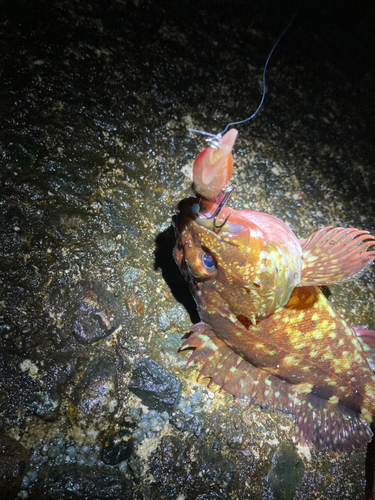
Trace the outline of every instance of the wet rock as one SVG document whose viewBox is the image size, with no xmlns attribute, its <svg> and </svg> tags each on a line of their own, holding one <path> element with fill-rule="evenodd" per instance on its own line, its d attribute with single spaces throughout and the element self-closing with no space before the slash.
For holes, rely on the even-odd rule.
<svg viewBox="0 0 375 500">
<path fill-rule="evenodd" d="M 133 456 L 129 459 L 128 464 L 129 468 L 134 478 L 136 484 L 139 484 L 143 470 L 143 467 L 142 462 L 140 458 L 136 456 Z"/>
<path fill-rule="evenodd" d="M 148 355 L 184 379 L 187 396 L 197 368 L 182 370 L 189 353 L 177 354 L 182 336 L 190 326 L 189 316 L 175 301 L 183 303 L 195 323 L 199 320 L 188 286 L 171 256 L 176 234 L 168 226 L 179 200 L 191 194 L 187 167 L 204 147 L 204 138 L 187 132 L 192 127 L 216 133 L 230 120 L 245 118 L 259 105 L 261 72 L 271 43 L 292 16 L 293 5 L 290 1 L 218 2 L 212 9 L 212 1 L 189 2 L 127 0 L 119 2 L 39 0 L 37 10 L 31 2 L 3 2 L 1 29 L 2 118 L 0 192 L 0 314 L 0 429 L 20 428 L 26 442 L 38 441 L 41 428 L 71 441 L 69 422 L 80 432 L 107 432 L 115 427 L 111 397 L 121 402 L 116 413 L 127 413 L 127 372 L 125 368 L 114 391 L 107 392 L 106 379 L 116 384 L 116 377 L 102 375 L 97 384 L 87 373 L 94 361 L 107 356 L 133 364 Z M 373 44 L 373 2 L 340 3 L 340 9 L 330 2 L 302 2 L 302 9 L 271 59 L 267 75 L 268 89 L 265 104 L 250 127 L 240 126 L 234 157 L 237 188 L 231 206 L 269 212 L 287 222 L 301 239 L 324 225 L 359 227 L 374 232 L 374 155 L 372 97 L 374 65 L 370 63 Z M 292 432 L 281 430 L 291 425 L 276 412 L 267 425 L 267 412 L 251 412 L 240 426 L 231 401 L 211 394 L 196 406 L 188 399 L 182 413 L 201 411 L 205 435 L 170 426 L 176 442 L 153 440 L 137 427 L 139 444 L 127 462 L 137 483 L 132 497 L 156 499 L 273 498 L 272 469 L 281 442 L 291 443 Z M 364 453 L 335 457 L 314 451 L 294 498 L 309 500 L 316 498 L 363 500 Z M 352 324 L 367 324 L 374 330 L 374 266 L 358 281 L 362 288 L 348 284 L 332 286 L 330 299 Z M 74 460 L 76 464 L 91 463 L 95 455 L 84 454 L 77 441 L 67 454 L 46 441 L 32 457 L 37 469 L 45 461 Z M 79 497 L 73 477 L 63 493 L 38 485 L 39 498 Z M 68 417 L 63 410 L 55 422 L 53 389 L 70 402 Z M 218 404 L 226 419 L 208 417 Z M 19 368 L 27 358 L 31 363 L 25 372 Z M 158 246 L 153 270 L 154 238 Z M 91 498 L 101 489 L 98 480 Z M 211 466 L 216 455 L 220 468 Z M 181 415 L 183 426 L 190 417 Z M 142 448 L 142 459 L 135 454 Z"/>
<path fill-rule="evenodd" d="M 136 394 L 148 408 L 160 411 L 171 411 L 176 405 L 181 393 L 181 384 L 176 378 L 154 361 L 150 359 L 146 359 L 138 364 L 134 369 L 131 380 L 129 384 L 129 390 Z"/>
<path fill-rule="evenodd" d="M 200 419 L 195 416 L 182 412 L 176 412 L 170 420 L 171 424 L 179 430 L 185 431 L 195 435 L 195 436 L 199 436 L 202 432 L 203 423 L 201 419 Z"/>
<path fill-rule="evenodd" d="M 146 490 L 150 498 L 161 499 L 174 499 L 181 495 L 190 498 L 197 498 L 210 492 L 209 498 L 229 499 L 231 491 L 241 495 L 238 489 L 238 475 L 235 464 L 201 443 L 197 446 L 196 441 L 184 441 L 172 436 L 163 438 L 160 446 L 150 459 L 150 467 L 154 480 L 151 487 Z M 191 460 L 192 455 L 195 459 Z"/>
<path fill-rule="evenodd" d="M 102 452 L 102 459 L 105 464 L 110 465 L 114 465 L 118 464 L 123 461 L 127 460 L 131 455 L 133 451 L 134 445 L 132 437 L 132 434 L 129 430 L 125 429 L 124 430 L 118 431 L 110 435 L 104 442 Z"/>
<path fill-rule="evenodd" d="M 294 497 L 295 493 L 300 485 L 304 474 L 304 465 L 295 448 L 289 445 L 282 445 L 277 452 L 272 469 L 268 476 L 270 487 L 274 497 L 274 500 L 288 500 Z"/>
<path fill-rule="evenodd" d="M 46 466 L 42 467 L 38 475 L 38 480 L 29 497 L 30 500 L 57 500 L 71 500 L 78 498 L 81 500 L 117 500 L 120 498 L 126 500 L 133 500 L 134 498 L 131 488 L 119 471 L 104 469 L 97 466 L 90 467 L 86 467 L 75 464 L 66 466 L 50 467 Z"/>
<path fill-rule="evenodd" d="M 19 443 L 13 439 L 2 434 L 0 437 L 0 500 L 13 500 L 15 497 L 20 487 L 23 477 L 27 473 L 29 466 L 29 456 L 27 450 Z"/>
<path fill-rule="evenodd" d="M 41 391 L 35 394 L 35 398 L 30 406 L 36 416 L 42 419 L 42 420 L 51 422 L 56 420 L 58 418 L 61 401 L 61 396 L 55 389 L 50 392 L 46 391 Z"/>
<path fill-rule="evenodd" d="M 70 302 L 72 309 L 66 317 L 69 326 L 71 319 L 75 322 L 71 325 L 75 338 L 82 344 L 90 344 L 108 336 L 121 324 L 121 314 L 120 309 L 113 295 L 105 290 L 102 286 L 98 285 L 90 287 L 88 284 L 86 287 L 79 286 L 69 292 Z"/>
<path fill-rule="evenodd" d="M 75 429 L 77 439 L 80 439 L 78 435 L 80 431 L 84 433 L 93 435 L 101 429 L 110 424 L 111 418 L 118 408 L 117 375 L 116 367 L 112 359 L 108 358 L 93 360 L 87 367 L 81 381 L 75 386 L 69 407 L 69 415 Z"/>
</svg>

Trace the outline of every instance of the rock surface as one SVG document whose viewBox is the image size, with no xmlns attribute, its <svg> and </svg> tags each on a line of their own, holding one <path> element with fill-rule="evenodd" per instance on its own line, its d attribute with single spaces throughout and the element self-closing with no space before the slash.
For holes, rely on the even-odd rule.
<svg viewBox="0 0 375 500">
<path fill-rule="evenodd" d="M 357 227 L 375 233 L 375 164 L 373 94 L 375 67 L 372 61 L 374 4 L 318 0 L 313 2 L 222 0 L 157 1 L 41 0 L 34 2 L 12 1 L 4 4 L 0 21 L 1 92 L 0 183 L 0 431 L 3 437 L 22 447 L 22 463 L 30 454 L 30 471 L 13 466 L 14 480 L 11 484 L 13 498 L 74 498 L 84 490 L 87 498 L 172 499 L 273 499 L 314 500 L 318 498 L 364 500 L 366 481 L 368 499 L 372 488 L 374 459 L 368 451 L 337 455 L 298 448 L 292 441 L 293 423 L 291 417 L 234 403 L 231 397 L 207 388 L 207 379 L 198 384 L 196 368 L 184 369 L 188 354 L 177 352 L 192 321 L 198 321 L 194 303 L 171 255 L 175 237 L 170 226 L 178 201 L 191 194 L 189 171 L 196 154 L 205 146 L 203 137 L 189 133 L 189 127 L 216 133 L 228 123 L 251 116 L 260 101 L 263 65 L 274 41 L 297 11 L 295 20 L 272 55 L 267 74 L 267 91 L 264 106 L 252 122 L 238 126 L 234 175 L 238 187 L 231 199 L 232 206 L 268 212 L 284 220 L 301 239 L 325 225 Z M 350 324 L 374 328 L 375 266 L 350 282 L 331 286 L 329 300 Z M 148 360 L 155 362 L 183 387 L 175 409 L 142 400 L 129 390 L 134 368 Z M 125 429 L 131 430 L 134 449 L 129 458 L 113 466 L 103 464 L 100 452 L 107 436 Z"/>
<path fill-rule="evenodd" d="M 15 498 L 20 488 L 21 482 L 29 467 L 29 456 L 28 452 L 21 444 L 7 436 L 2 435 L 0 438 L 0 499 L 5 500 Z"/>
<path fill-rule="evenodd" d="M 129 385 L 129 390 L 138 396 L 144 405 L 153 410 L 166 411 L 173 411 L 177 404 L 181 394 L 181 383 L 166 370 L 157 363 L 151 359 L 146 359 L 134 367 Z"/>
</svg>

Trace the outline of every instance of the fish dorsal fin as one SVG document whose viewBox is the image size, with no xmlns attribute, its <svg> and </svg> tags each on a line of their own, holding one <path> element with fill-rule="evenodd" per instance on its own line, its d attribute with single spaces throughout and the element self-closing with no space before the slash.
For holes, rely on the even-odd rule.
<svg viewBox="0 0 375 500">
<path fill-rule="evenodd" d="M 300 241 L 302 247 L 303 261 L 301 281 L 298 286 L 321 285 L 338 282 L 351 278 L 362 271 L 365 267 L 369 265 L 375 260 L 375 237 L 371 235 L 366 231 L 360 230 L 353 228 L 334 228 L 330 226 L 321 229 L 308 238 Z M 367 251 L 372 246 L 374 246 L 373 250 Z"/>
</svg>

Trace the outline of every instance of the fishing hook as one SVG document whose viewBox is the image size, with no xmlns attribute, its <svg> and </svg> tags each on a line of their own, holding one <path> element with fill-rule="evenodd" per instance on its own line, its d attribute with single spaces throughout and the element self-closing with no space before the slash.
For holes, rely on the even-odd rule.
<svg viewBox="0 0 375 500">
<path fill-rule="evenodd" d="M 206 218 L 209 220 L 214 218 L 213 223 L 215 229 L 219 229 L 223 227 L 226 223 L 228 220 L 230 216 L 230 214 L 226 217 L 223 223 L 219 225 L 216 224 L 217 220 L 217 217 L 222 209 L 226 204 L 233 191 L 234 191 L 236 187 L 236 183 L 232 183 L 231 186 L 223 191 L 224 195 L 220 203 L 212 216 Z"/>
</svg>

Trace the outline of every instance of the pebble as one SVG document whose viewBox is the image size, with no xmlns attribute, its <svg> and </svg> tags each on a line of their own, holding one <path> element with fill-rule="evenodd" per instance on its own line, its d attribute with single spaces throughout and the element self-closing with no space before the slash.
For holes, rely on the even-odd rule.
<svg viewBox="0 0 375 500">
<path fill-rule="evenodd" d="M 29 476 L 25 475 L 22 480 L 20 487 L 21 490 L 27 489 L 28 485 L 29 487 L 30 481 Z"/>
<path fill-rule="evenodd" d="M 102 459 L 105 464 L 113 466 L 113 465 L 117 465 L 130 457 L 134 448 L 134 441 L 131 432 L 127 429 L 122 429 L 124 430 L 117 431 L 108 436 L 104 441 L 102 451 Z M 92 452 L 87 459 L 91 465 L 91 458 L 95 464 L 97 458 Z"/>
<path fill-rule="evenodd" d="M 85 456 L 82 454 L 78 454 L 76 458 L 76 461 L 78 465 L 84 465 L 86 460 Z"/>
<path fill-rule="evenodd" d="M 70 457 L 75 457 L 76 455 L 76 448 L 73 446 L 68 446 L 66 449 L 66 455 Z"/>
<path fill-rule="evenodd" d="M 48 450 L 47 454 L 48 458 L 53 459 L 54 459 L 58 456 L 59 452 L 59 449 L 54 446 L 51 446 Z"/>
<path fill-rule="evenodd" d="M 29 470 L 26 475 L 28 476 L 30 482 L 35 482 L 37 479 L 37 471 L 33 470 Z"/>
<path fill-rule="evenodd" d="M 134 443 L 137 444 L 144 440 L 145 435 L 143 431 L 141 429 L 137 429 L 132 433 Z"/>
<path fill-rule="evenodd" d="M 166 421 L 169 421 L 169 413 L 166 411 L 165 411 L 161 413 L 161 417 L 164 421 L 168 422 Z"/>
<path fill-rule="evenodd" d="M 86 445 L 83 445 L 81 448 L 81 452 L 84 454 L 89 454 L 91 450 L 90 446 Z"/>
<path fill-rule="evenodd" d="M 147 433 L 151 428 L 151 426 L 150 421 L 146 420 L 142 420 L 138 425 L 138 428 L 142 430 L 143 432 Z"/>
<path fill-rule="evenodd" d="M 134 422 L 138 422 L 141 420 L 142 414 L 142 410 L 139 408 L 131 407 L 129 410 L 129 414 L 131 418 L 132 418 Z"/>
<path fill-rule="evenodd" d="M 91 466 L 95 465 L 98 460 L 98 456 L 95 452 L 91 452 L 88 456 L 86 460 L 86 464 L 87 466 Z"/>
<path fill-rule="evenodd" d="M 102 450 L 98 444 L 93 446 L 85 445 L 80 446 L 72 442 L 67 443 L 61 438 L 56 438 L 50 443 L 45 443 L 33 451 L 30 458 L 30 469 L 24 477 L 21 484 L 21 488 L 18 497 L 21 500 L 26 500 L 34 484 L 38 478 L 38 470 L 41 465 L 46 463 L 51 466 L 72 463 L 89 467 L 98 464 L 104 465 L 99 456 Z M 132 407 L 129 410 L 129 415 L 136 426 L 129 439 L 135 444 L 139 444 L 146 438 L 161 438 L 164 426 L 169 424 L 171 417 L 168 411 L 159 412 L 155 410 L 151 410 L 147 413 L 143 413 L 142 408 Z M 205 390 L 181 397 L 178 403 L 177 408 L 181 414 L 174 424 L 178 429 L 186 430 L 186 422 L 192 418 L 192 415 L 203 411 L 204 407 L 212 404 L 210 400 L 216 396 L 210 391 Z M 122 459 L 117 465 L 120 471 L 125 473 L 127 469 L 127 460 Z M 185 422 L 184 413 L 187 419 Z"/>
</svg>

